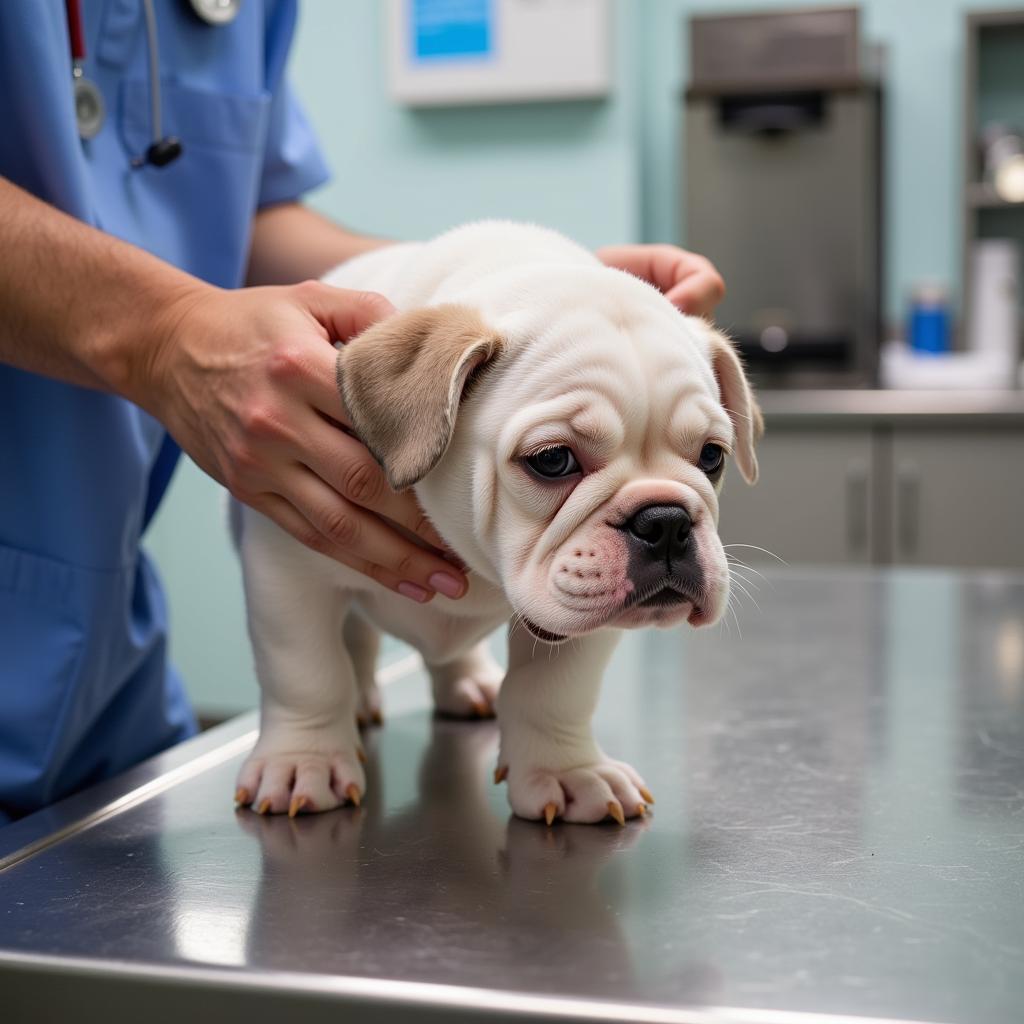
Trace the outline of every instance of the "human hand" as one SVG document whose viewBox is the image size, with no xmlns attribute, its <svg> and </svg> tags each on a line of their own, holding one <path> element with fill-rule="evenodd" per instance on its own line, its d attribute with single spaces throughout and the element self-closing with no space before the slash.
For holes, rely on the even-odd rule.
<svg viewBox="0 0 1024 1024">
<path fill-rule="evenodd" d="M 596 251 L 596 255 L 607 266 L 626 271 L 654 285 L 684 313 L 700 316 L 709 316 L 725 295 L 725 287 L 722 277 L 707 258 L 668 244 L 606 246 Z"/>
<path fill-rule="evenodd" d="M 420 546 L 393 524 L 416 535 L 435 549 L 444 545 L 410 492 L 394 493 L 363 443 L 341 428 L 350 426 L 336 382 L 336 352 L 332 343 L 349 339 L 394 310 L 385 298 L 375 293 L 347 291 L 312 281 L 289 287 L 265 287 L 226 291 L 202 285 L 181 294 L 161 315 L 153 344 L 135 375 L 130 397 L 160 419 L 195 462 L 240 500 L 263 513 L 303 543 L 417 601 L 428 601 L 437 592 L 460 598 L 467 588 L 464 573 L 436 551 Z"/>
</svg>

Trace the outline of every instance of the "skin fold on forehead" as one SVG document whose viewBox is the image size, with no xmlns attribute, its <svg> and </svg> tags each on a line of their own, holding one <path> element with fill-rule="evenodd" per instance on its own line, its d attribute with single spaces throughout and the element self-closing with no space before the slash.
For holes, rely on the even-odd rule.
<svg viewBox="0 0 1024 1024">
<path fill-rule="evenodd" d="M 660 443 L 666 430 L 689 435 L 700 429 L 700 421 L 717 419 L 719 432 L 731 433 L 728 416 L 720 405 L 716 381 L 709 361 L 703 323 L 677 314 L 667 323 L 660 319 L 637 319 L 636 324 L 615 323 L 591 311 L 580 311 L 558 319 L 539 333 L 524 340 L 511 336 L 501 366 L 501 387 L 494 390 L 493 401 L 504 417 L 511 410 L 528 430 L 530 417 L 541 421 L 547 415 L 561 416 L 574 405 L 578 420 L 573 424 L 579 433 L 622 434 L 625 444 Z"/>
</svg>

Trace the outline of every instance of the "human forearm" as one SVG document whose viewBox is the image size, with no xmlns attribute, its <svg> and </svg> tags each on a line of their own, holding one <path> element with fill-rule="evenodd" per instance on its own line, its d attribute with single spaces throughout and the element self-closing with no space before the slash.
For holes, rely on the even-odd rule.
<svg viewBox="0 0 1024 1024">
<path fill-rule="evenodd" d="M 0 178 L 0 361 L 63 380 L 120 394 L 156 417 L 203 470 L 306 544 L 417 600 L 429 600 L 437 590 L 456 598 L 465 591 L 465 576 L 448 561 L 396 531 L 391 523 L 418 534 L 436 548 L 443 543 L 419 509 L 412 494 L 394 494 L 364 445 L 340 427 L 348 417 L 337 388 L 334 341 L 348 339 L 393 310 L 382 296 L 333 288 L 313 282 L 294 286 L 223 290 L 201 282 L 142 251 L 77 222 Z"/>
<path fill-rule="evenodd" d="M 299 203 L 284 203 L 259 210 L 254 220 L 247 281 L 248 285 L 290 284 L 320 277 L 331 268 L 357 255 L 391 243 L 349 231 Z"/>
<path fill-rule="evenodd" d="M 208 285 L 137 248 L 79 222 L 0 177 L 0 251 L 6 253 L 0 264 L 0 361 L 75 384 L 122 393 L 132 397 L 154 339 L 161 332 L 168 311 L 176 306 L 179 299 L 211 289 Z"/>
</svg>

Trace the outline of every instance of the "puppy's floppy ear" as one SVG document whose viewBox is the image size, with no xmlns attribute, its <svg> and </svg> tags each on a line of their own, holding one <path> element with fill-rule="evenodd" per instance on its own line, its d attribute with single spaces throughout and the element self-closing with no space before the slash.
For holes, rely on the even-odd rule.
<svg viewBox="0 0 1024 1024">
<path fill-rule="evenodd" d="M 730 339 L 724 333 L 712 328 L 710 332 L 710 360 L 720 391 L 721 401 L 733 424 L 736 438 L 736 461 L 742 475 L 748 484 L 754 484 L 758 477 L 758 466 L 754 447 L 764 433 L 763 418 L 748 382 L 738 355 Z"/>
<path fill-rule="evenodd" d="M 502 352 L 502 338 L 485 324 L 477 311 L 467 306 L 441 305 L 399 313 L 373 326 L 341 348 L 337 363 L 338 386 L 357 435 L 381 465 L 391 486 L 398 491 L 419 481 L 440 461 L 451 440 L 460 401 L 469 375 Z"/>
</svg>

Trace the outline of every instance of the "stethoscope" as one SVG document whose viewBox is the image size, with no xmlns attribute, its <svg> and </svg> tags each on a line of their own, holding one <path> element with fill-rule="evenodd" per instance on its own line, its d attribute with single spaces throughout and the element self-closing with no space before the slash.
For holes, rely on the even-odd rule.
<svg viewBox="0 0 1024 1024">
<path fill-rule="evenodd" d="M 76 122 L 80 139 L 87 140 L 94 138 L 102 128 L 106 117 L 106 109 L 100 89 L 84 75 L 83 64 L 86 54 L 80 0 L 65 0 L 70 45 Z M 163 134 L 157 25 L 153 0 L 142 0 L 145 15 L 149 73 L 151 143 L 143 154 L 132 158 L 132 167 L 141 167 L 147 164 L 162 168 L 182 155 L 183 145 L 177 137 Z M 195 14 L 209 25 L 218 26 L 230 23 L 239 13 L 241 0 L 188 0 Z"/>
</svg>

